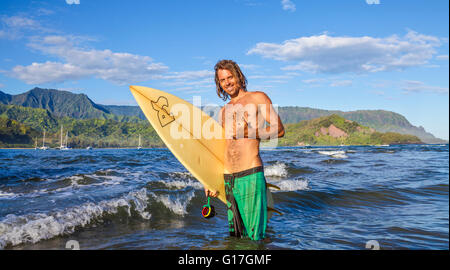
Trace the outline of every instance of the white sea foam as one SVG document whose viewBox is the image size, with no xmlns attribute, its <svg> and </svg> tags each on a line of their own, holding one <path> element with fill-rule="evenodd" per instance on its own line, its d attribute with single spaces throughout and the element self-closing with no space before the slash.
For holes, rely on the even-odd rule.
<svg viewBox="0 0 450 270">
<path fill-rule="evenodd" d="M 84 184 L 79 184 L 85 177 L 78 175 L 74 175 L 64 179 L 70 180 L 70 185 L 63 187 L 59 188 L 55 188 L 37 189 L 27 192 L 19 193 L 2 193 L 0 190 L 0 198 L 6 198 L 11 199 L 9 198 L 26 197 L 35 197 L 47 194 L 54 193 L 65 193 L 69 195 L 72 193 L 66 191 L 69 191 L 74 189 L 85 188 L 90 188 L 96 186 L 102 186 L 119 185 L 123 181 L 123 177 L 116 176 L 88 175 L 84 176 L 95 178 L 103 178 L 104 181 L 96 183 Z M 65 180 L 63 179 L 58 179 L 57 181 Z"/>
<path fill-rule="evenodd" d="M 182 189 L 188 187 L 192 187 L 196 189 L 203 189 L 203 185 L 198 181 L 188 179 L 190 180 L 185 181 L 179 180 L 170 181 L 166 181 L 160 180 L 159 182 L 164 184 L 165 185 L 170 188 Z"/>
<path fill-rule="evenodd" d="M 83 180 L 83 177 L 78 175 L 75 175 L 70 177 L 67 179 L 71 180 L 71 186 L 75 186 L 74 187 L 78 186 L 78 181 Z"/>
<path fill-rule="evenodd" d="M 345 151 L 316 151 L 320 154 L 325 155 L 330 155 L 341 154 L 345 154 Z"/>
<path fill-rule="evenodd" d="M 270 165 L 266 166 L 264 169 L 264 173 L 265 177 L 270 177 L 268 176 L 275 177 L 287 177 L 288 174 L 287 169 L 287 165 L 284 163 L 277 162 L 277 163 Z"/>
<path fill-rule="evenodd" d="M 195 179 L 195 177 L 189 172 L 173 172 L 169 173 L 170 176 L 174 178 L 189 179 Z"/>
<path fill-rule="evenodd" d="M 188 187 L 192 187 L 195 189 L 203 189 L 203 185 L 198 181 L 196 179 L 190 172 L 172 172 L 168 174 L 173 180 L 163 180 L 157 181 L 161 183 L 162 183 L 168 187 L 171 188 L 182 189 Z"/>
<path fill-rule="evenodd" d="M 286 191 L 306 190 L 310 189 L 309 188 L 308 184 L 308 180 L 304 179 L 296 179 L 294 180 L 283 180 L 280 184 L 280 186 L 281 190 Z"/>
<path fill-rule="evenodd" d="M 25 193 L 2 193 L 0 190 L 0 198 L 3 199 L 14 199 L 20 197 L 26 196 L 31 197 L 36 197 L 44 193 L 48 193 L 46 189 L 42 189 L 44 190 L 33 190 L 29 192 Z"/>
<path fill-rule="evenodd" d="M 10 198 L 17 197 L 17 194 L 13 193 L 2 192 L 0 189 L 0 198 Z"/>
<path fill-rule="evenodd" d="M 316 152 L 322 155 L 326 155 L 336 158 L 345 158 L 349 157 L 345 155 L 345 151 L 318 151 Z"/>
<path fill-rule="evenodd" d="M 331 155 L 332 157 L 337 158 L 348 158 L 348 156 L 344 154 L 334 154 L 336 155 Z"/>
<path fill-rule="evenodd" d="M 281 189 L 279 190 L 271 188 L 270 190 L 273 192 L 293 191 L 302 190 L 308 190 L 309 188 L 307 179 L 290 179 L 288 180 L 284 180 L 271 182 L 271 184 L 273 184 L 279 187 Z"/>
<path fill-rule="evenodd" d="M 175 214 L 183 216 L 187 214 L 187 207 L 188 205 L 191 200 L 195 195 L 194 191 L 192 191 L 186 194 L 166 195 L 158 195 L 154 193 L 150 193 L 155 199 L 157 201 L 162 203 Z"/>
<path fill-rule="evenodd" d="M 75 231 L 76 227 L 83 227 L 100 218 L 105 214 L 114 214 L 118 212 L 119 207 L 124 207 L 130 216 L 132 207 L 143 219 L 151 219 L 151 214 L 145 211 L 148 205 L 147 198 L 148 200 L 146 189 L 143 188 L 137 191 L 131 192 L 124 196 L 117 199 L 107 200 L 96 203 L 89 203 L 51 213 L 42 213 L 23 215 L 24 216 L 9 215 L 0 221 L 0 250 L 9 245 L 16 245 L 24 243 L 35 243 L 42 240 L 52 238 L 59 235 L 71 234 Z"/>
</svg>

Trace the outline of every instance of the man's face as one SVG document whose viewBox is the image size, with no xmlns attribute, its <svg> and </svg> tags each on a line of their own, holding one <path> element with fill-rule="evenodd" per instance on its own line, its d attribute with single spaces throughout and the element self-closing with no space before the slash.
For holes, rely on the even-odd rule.
<svg viewBox="0 0 450 270">
<path fill-rule="evenodd" d="M 238 81 L 229 70 L 225 69 L 219 69 L 217 75 L 218 73 L 218 77 L 220 85 L 225 92 L 232 97 L 238 94 L 240 89 L 240 84 L 239 86 Z"/>
</svg>

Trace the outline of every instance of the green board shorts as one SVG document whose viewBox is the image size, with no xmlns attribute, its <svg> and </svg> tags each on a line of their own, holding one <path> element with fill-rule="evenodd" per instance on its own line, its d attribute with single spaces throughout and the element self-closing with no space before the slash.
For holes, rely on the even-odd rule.
<svg viewBox="0 0 450 270">
<path fill-rule="evenodd" d="M 264 175 L 263 167 L 259 166 L 251 169 L 236 173 L 230 174 L 224 174 L 225 188 L 227 203 L 227 209 L 230 236 L 241 237 L 248 237 L 253 240 L 260 240 L 264 238 L 267 225 L 267 209 L 266 186 L 266 181 Z"/>
</svg>

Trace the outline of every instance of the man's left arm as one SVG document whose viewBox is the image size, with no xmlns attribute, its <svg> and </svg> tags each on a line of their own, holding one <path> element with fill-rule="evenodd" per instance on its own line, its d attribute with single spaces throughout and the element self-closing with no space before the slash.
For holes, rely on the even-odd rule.
<svg viewBox="0 0 450 270">
<path fill-rule="evenodd" d="M 252 132 L 256 132 L 256 137 L 264 140 L 278 138 L 283 137 L 285 132 L 284 127 L 279 116 L 274 108 L 270 99 L 266 94 L 262 92 L 258 92 L 256 98 L 257 102 L 258 114 L 258 119 L 257 130 Z M 268 125 L 264 127 L 266 121 Z"/>
</svg>

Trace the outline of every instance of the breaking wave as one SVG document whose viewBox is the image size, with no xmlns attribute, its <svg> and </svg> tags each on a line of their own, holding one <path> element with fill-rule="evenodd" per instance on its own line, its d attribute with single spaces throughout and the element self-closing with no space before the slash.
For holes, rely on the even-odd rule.
<svg viewBox="0 0 450 270">
<path fill-rule="evenodd" d="M 131 192 L 124 196 L 117 199 L 105 200 L 98 203 L 86 203 L 82 205 L 50 213 L 40 213 L 17 216 L 12 214 L 8 215 L 0 221 L 0 248 L 2 249 L 9 245 L 13 246 L 25 243 L 35 243 L 39 241 L 52 238 L 56 236 L 71 234 L 79 227 L 84 227 L 95 221 L 100 221 L 102 217 L 108 214 L 117 214 L 120 209 L 124 209 L 129 216 L 134 212 L 144 219 L 151 219 L 151 214 L 145 211 L 148 205 L 147 191 L 144 188 L 137 191 Z"/>
</svg>

